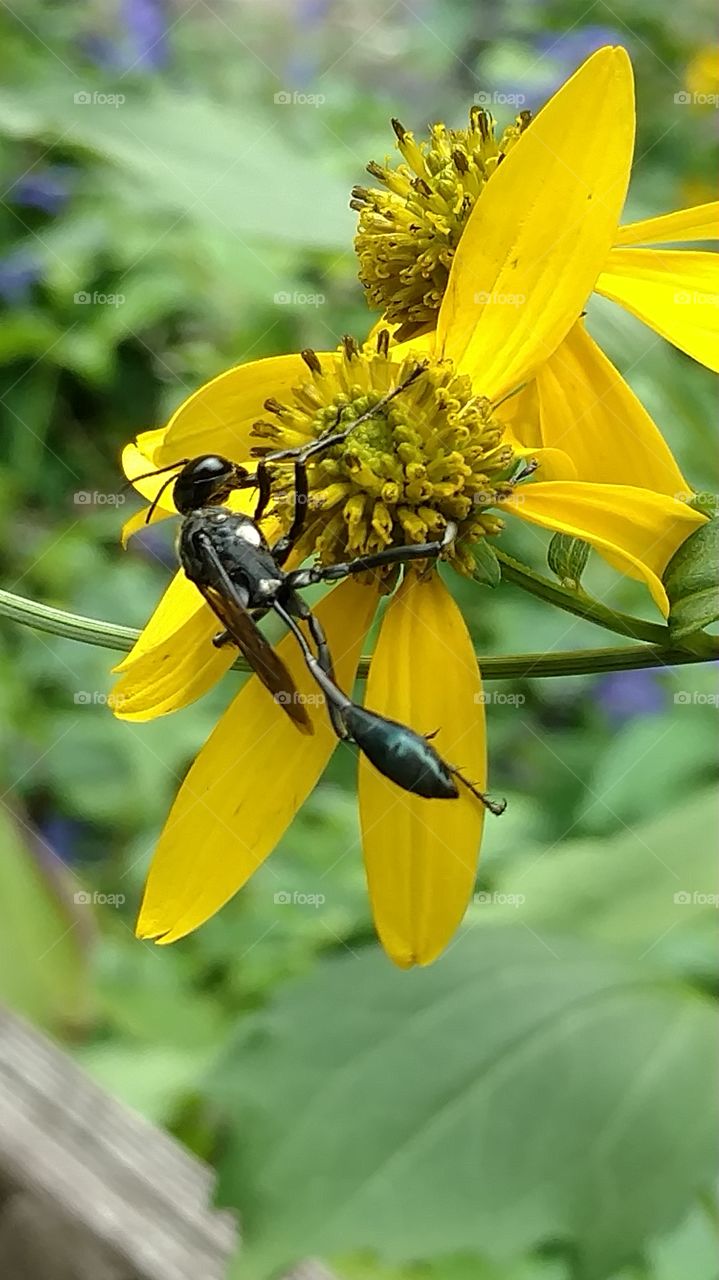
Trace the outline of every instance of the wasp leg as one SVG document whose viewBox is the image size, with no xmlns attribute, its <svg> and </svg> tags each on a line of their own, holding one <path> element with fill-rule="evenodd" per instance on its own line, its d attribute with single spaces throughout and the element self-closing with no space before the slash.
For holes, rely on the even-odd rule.
<svg viewBox="0 0 719 1280">
<path fill-rule="evenodd" d="M 350 575 L 363 572 L 393 564 L 438 557 L 455 540 L 457 529 L 455 522 L 448 522 L 442 539 L 424 543 L 395 547 L 371 555 L 358 557 L 350 561 L 321 568 L 313 568 L 297 570 L 287 575 L 288 584 L 297 589 L 321 582 L 334 581 Z"/>
<path fill-rule="evenodd" d="M 311 647 L 292 614 L 280 601 L 273 601 L 272 607 L 292 631 L 299 644 L 308 669 L 326 697 L 328 711 L 333 729 L 339 740 L 347 740 L 350 735 L 342 715 L 343 711 L 352 706 L 351 701 L 336 684 L 334 677 L 331 658 L 324 631 L 321 625 L 308 608 L 306 615 L 300 613 L 301 618 L 307 621 L 318 647 L 318 656 L 312 653 Z"/>
<path fill-rule="evenodd" d="M 264 463 L 285 461 L 296 459 L 303 463 L 316 454 L 336 445 L 343 443 L 356 427 L 375 416 L 411 385 L 426 369 L 426 363 L 419 363 L 399 385 L 388 392 L 372 407 L 351 422 L 342 431 L 331 431 L 308 445 L 296 447 L 267 454 L 264 459 Z M 342 410 L 340 410 L 337 419 L 337 426 L 341 420 Z"/>
<path fill-rule="evenodd" d="M 292 522 L 289 531 L 277 541 L 272 548 L 272 555 L 280 567 L 284 564 L 294 547 L 305 525 L 309 498 L 309 485 L 305 461 L 296 458 L 294 465 L 294 489 Z"/>
<path fill-rule="evenodd" d="M 507 807 L 507 803 L 506 799 L 494 800 L 466 778 L 457 767 L 450 765 L 448 767 L 451 774 L 482 803 L 485 808 L 495 816 L 499 816 L 504 813 Z"/>
</svg>

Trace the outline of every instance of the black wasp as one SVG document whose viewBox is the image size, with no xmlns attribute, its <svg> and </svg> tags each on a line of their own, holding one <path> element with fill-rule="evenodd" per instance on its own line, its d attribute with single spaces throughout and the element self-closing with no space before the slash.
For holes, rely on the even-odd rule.
<svg viewBox="0 0 719 1280">
<path fill-rule="evenodd" d="M 501 813 L 506 804 L 489 799 L 440 756 L 428 738 L 404 725 L 355 704 L 336 684 L 330 650 L 322 625 L 298 592 L 306 587 L 393 564 L 439 556 L 456 538 L 456 525 L 449 521 L 441 540 L 392 548 L 326 567 L 309 567 L 286 572 L 282 569 L 304 526 L 309 493 L 306 465 L 309 457 L 343 442 L 356 426 L 381 410 L 424 370 L 419 364 L 405 380 L 345 429 L 340 430 L 341 409 L 334 429 L 309 445 L 268 454 L 252 473 L 222 456 L 210 454 L 177 462 L 159 471 L 181 469 L 161 486 L 148 512 L 148 521 L 164 489 L 173 482 L 173 501 L 182 518 L 178 547 L 182 569 L 206 600 L 225 629 L 215 638 L 215 644 L 233 643 L 300 731 L 312 733 L 312 724 L 291 675 L 256 623 L 271 609 L 295 635 L 310 673 L 324 694 L 332 726 L 339 739 L 355 743 L 381 773 L 409 792 L 427 798 L 458 798 L 458 780 L 494 813 Z M 270 547 L 258 525 L 272 496 L 270 465 L 280 462 L 294 463 L 293 515 L 289 531 Z M 224 503 L 233 489 L 257 488 L 259 497 L 253 518 L 232 511 Z M 312 643 L 307 638 L 299 623 L 306 624 Z"/>
</svg>

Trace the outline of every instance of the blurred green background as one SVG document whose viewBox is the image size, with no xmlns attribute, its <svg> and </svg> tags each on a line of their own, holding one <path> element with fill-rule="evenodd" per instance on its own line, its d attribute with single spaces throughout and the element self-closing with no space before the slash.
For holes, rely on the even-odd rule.
<svg viewBox="0 0 719 1280">
<path fill-rule="evenodd" d="M 712 1187 L 712 1031 L 717 978 L 715 870 L 717 697 L 713 667 L 488 685 L 492 790 L 510 799 L 505 818 L 488 822 L 477 896 L 459 940 L 431 970 L 401 975 L 376 951 L 364 887 L 350 752 L 341 751 L 269 863 L 240 895 L 196 935 L 167 950 L 136 942 L 132 930 L 145 870 L 179 778 L 238 686 L 235 674 L 190 710 L 143 727 L 115 722 L 106 706 L 113 654 L 4 623 L 0 630 L 0 998 L 58 1037 L 96 1079 L 219 1167 L 221 1198 L 242 1210 L 249 1261 L 260 1275 L 314 1251 L 349 1280 L 710 1280 L 718 1274 Z M 635 63 L 640 118 L 629 217 L 709 200 L 716 108 L 674 101 L 684 89 L 712 94 L 713 5 L 629 0 L 606 3 L 446 0 L 261 0 L 98 0 L 94 3 L 17 1 L 0 9 L 6 83 L 0 91 L 2 206 L 0 213 L 0 539 L 5 588 L 116 623 L 143 625 L 173 569 L 172 533 L 151 528 L 123 554 L 117 535 L 135 500 L 121 491 L 120 447 L 139 430 L 161 424 L 186 394 L 229 364 L 366 332 L 370 321 L 355 274 L 349 192 L 367 162 L 391 151 L 390 115 L 418 131 L 436 117 L 460 125 L 477 91 L 494 93 L 500 122 L 514 114 L 502 95 L 521 93 L 533 109 L 598 45 L 625 43 Z M 710 376 L 611 305 L 596 303 L 588 323 L 662 426 L 694 488 L 715 494 L 718 484 Z M 610 644 L 609 635 L 513 591 L 455 584 L 481 652 L 504 653 Z M 636 586 L 592 563 L 586 582 L 617 607 L 654 616 Z M 506 545 L 541 569 L 547 542 L 535 530 L 513 531 Z M 319 894 L 320 906 L 275 899 Z"/>
</svg>

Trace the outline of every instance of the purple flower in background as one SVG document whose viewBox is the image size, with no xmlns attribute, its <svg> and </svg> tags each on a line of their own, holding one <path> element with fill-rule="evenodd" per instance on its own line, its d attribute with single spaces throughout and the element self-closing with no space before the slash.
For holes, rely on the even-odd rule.
<svg viewBox="0 0 719 1280">
<path fill-rule="evenodd" d="M 532 42 L 537 52 L 550 58 L 561 67 L 561 81 L 594 52 L 605 45 L 615 45 L 623 42 L 624 38 L 618 30 L 611 27 L 597 24 L 590 24 L 583 27 L 575 27 L 566 33 L 556 32 L 537 35 Z"/>
<path fill-rule="evenodd" d="M 29 250 L 23 248 L 15 250 L 0 260 L 0 296 L 9 306 L 25 303 L 29 298 L 33 286 L 41 276 L 41 265 Z"/>
<path fill-rule="evenodd" d="M 38 824 L 38 831 L 43 843 L 42 853 L 46 852 L 50 857 L 54 856 L 69 866 L 76 860 L 78 843 L 82 832 L 82 825 L 79 821 L 56 814 L 51 814 Z"/>
<path fill-rule="evenodd" d="M 625 42 L 622 33 L 612 27 L 594 24 L 581 27 L 576 27 L 566 32 L 558 31 L 539 34 L 529 38 L 530 42 L 525 48 L 526 65 L 522 74 L 518 76 L 517 83 L 498 83 L 490 86 L 500 93 L 505 92 L 510 95 L 520 90 L 524 98 L 519 105 L 534 112 L 539 109 L 577 67 L 599 48 Z"/>
<path fill-rule="evenodd" d="M 122 0 L 121 9 L 121 18 L 129 39 L 135 65 L 154 69 L 164 66 L 168 59 L 167 28 L 167 17 L 165 0 Z"/>
<path fill-rule="evenodd" d="M 163 67 L 169 59 L 168 30 L 166 0 L 121 0 L 118 14 L 121 28 L 116 39 L 95 33 L 83 38 L 83 47 L 88 56 L 103 69 L 124 72 L 132 70 L 153 70 Z"/>
<path fill-rule="evenodd" d="M 620 725 L 639 716 L 646 716 L 655 714 L 662 710 L 666 703 L 665 692 L 655 672 L 651 670 L 637 670 L 611 673 L 601 679 L 596 688 L 597 700 L 611 721 L 616 725 Z"/>
<path fill-rule="evenodd" d="M 297 0 L 297 19 L 300 24 L 308 24 L 313 25 L 322 22 L 327 15 L 331 4 L 331 0 Z"/>
<path fill-rule="evenodd" d="M 22 176 L 10 189 L 8 197 L 9 202 L 25 207 L 35 208 L 52 215 L 59 213 L 69 198 L 72 176 L 72 167 L 58 165 L 32 171 Z"/>
</svg>

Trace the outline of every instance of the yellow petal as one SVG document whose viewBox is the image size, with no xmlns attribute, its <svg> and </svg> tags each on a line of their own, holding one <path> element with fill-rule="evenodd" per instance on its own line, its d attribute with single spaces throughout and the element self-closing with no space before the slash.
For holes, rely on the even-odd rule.
<svg viewBox="0 0 719 1280">
<path fill-rule="evenodd" d="M 430 963 L 445 947 L 461 921 L 474 886 L 484 815 L 482 804 L 461 788 L 459 799 L 429 800 L 410 795 L 383 777 L 360 756 L 359 795 L 366 872 L 377 932 L 387 953 L 399 967 Z M 486 740 L 480 678 L 472 643 L 458 608 L 436 573 L 425 583 L 409 577 L 388 605 L 370 668 L 364 705 L 424 733 L 440 729 L 433 743 L 441 755 L 483 789 L 486 775 Z"/>
<path fill-rule="evenodd" d="M 538 372 L 536 381 L 539 395 L 542 439 L 546 446 L 564 450 L 573 460 L 578 480 L 634 485 L 674 496 L 689 492 L 689 488 L 658 428 L 625 381 L 579 322 L 572 329 L 554 354 Z"/>
<path fill-rule="evenodd" d="M 216 617 L 183 573 L 178 573 L 131 652 L 116 669 L 122 674 L 112 690 L 112 705 L 115 715 L 120 719 L 136 722 L 143 722 L 185 707 L 208 691 L 231 665 L 238 653 L 232 645 L 216 648 L 211 641 L 222 628 Z"/>
<path fill-rule="evenodd" d="M 158 506 L 168 514 L 177 513 L 172 499 L 173 483 L 176 473 L 167 471 L 160 474 L 153 472 L 156 464 L 153 458 L 135 443 L 130 443 L 122 451 L 122 467 L 127 478 L 138 492 L 149 502 L 153 502 L 161 494 Z M 157 434 L 164 437 L 164 431 Z M 142 475 L 145 479 L 136 479 Z"/>
<path fill-rule="evenodd" d="M 114 672 L 119 673 L 129 668 L 140 655 L 164 643 L 180 630 L 190 617 L 200 611 L 210 612 L 194 586 L 189 581 L 182 571 L 178 571 L 173 577 L 131 651 L 113 668 Z"/>
<path fill-rule="evenodd" d="M 632 223 L 618 228 L 614 242 L 615 246 L 663 244 L 718 239 L 719 235 L 719 202 L 713 201 L 705 204 Z"/>
<path fill-rule="evenodd" d="M 438 320 L 439 347 L 473 377 L 477 391 L 492 398 L 524 382 L 554 351 L 581 312 L 610 251 L 626 192 L 634 140 L 634 108 L 631 64 L 624 49 L 603 48 L 591 57 L 544 107 L 487 183 L 471 214 L 454 259 Z"/>
<path fill-rule="evenodd" d="M 536 381 L 532 380 L 515 393 L 507 397 L 496 410 L 496 416 L 504 425 L 506 430 L 511 433 L 512 440 L 527 448 L 542 446 L 539 409 Z"/>
<path fill-rule="evenodd" d="M 704 252 L 622 248 L 611 251 L 596 286 L 598 292 L 620 304 L 681 350 L 715 371 L 719 371 L 719 255 Z"/>
<path fill-rule="evenodd" d="M 308 376 L 307 367 L 298 353 L 252 362 L 231 368 L 201 387 L 180 406 L 170 420 L 162 446 L 157 451 L 154 459 L 157 465 L 163 465 L 182 457 L 190 458 L 206 452 L 216 452 L 240 462 L 250 455 L 252 444 L 250 437 L 254 422 L 268 415 L 263 403 L 270 396 L 280 400 L 289 396 L 292 388 Z M 334 358 L 320 354 L 320 360 Z"/>
<path fill-rule="evenodd" d="M 336 742 L 323 706 L 307 701 L 316 732 L 309 738 L 300 733 L 255 676 L 246 684 L 216 727 L 191 768 L 174 803 L 152 863 L 138 925 L 138 935 L 171 942 L 187 934 L 216 912 L 245 882 L 270 853 L 322 773 Z M 376 605 L 375 591 L 349 580 L 325 597 L 316 610 L 329 635 L 339 684 L 347 690 L 352 686 L 362 644 Z M 314 699 L 318 692 L 302 661 L 294 638 L 288 635 L 277 648 L 294 677 L 300 694 Z"/>
<path fill-rule="evenodd" d="M 659 610 L 667 617 L 669 608 L 666 592 L 660 579 L 670 558 L 691 532 L 705 522 L 706 518 L 683 503 L 667 496 L 631 486 L 566 481 L 530 484 L 519 488 L 514 495 L 497 505 L 529 522 L 554 531 L 564 532 L 589 542 L 611 564 L 630 577 L 646 583 Z"/>
<path fill-rule="evenodd" d="M 149 506 L 142 508 L 126 520 L 121 531 L 121 545 L 126 549 L 130 538 L 136 533 L 147 527 L 170 517 L 174 512 L 168 511 L 163 506 L 156 505 L 148 521 Z"/>
</svg>

